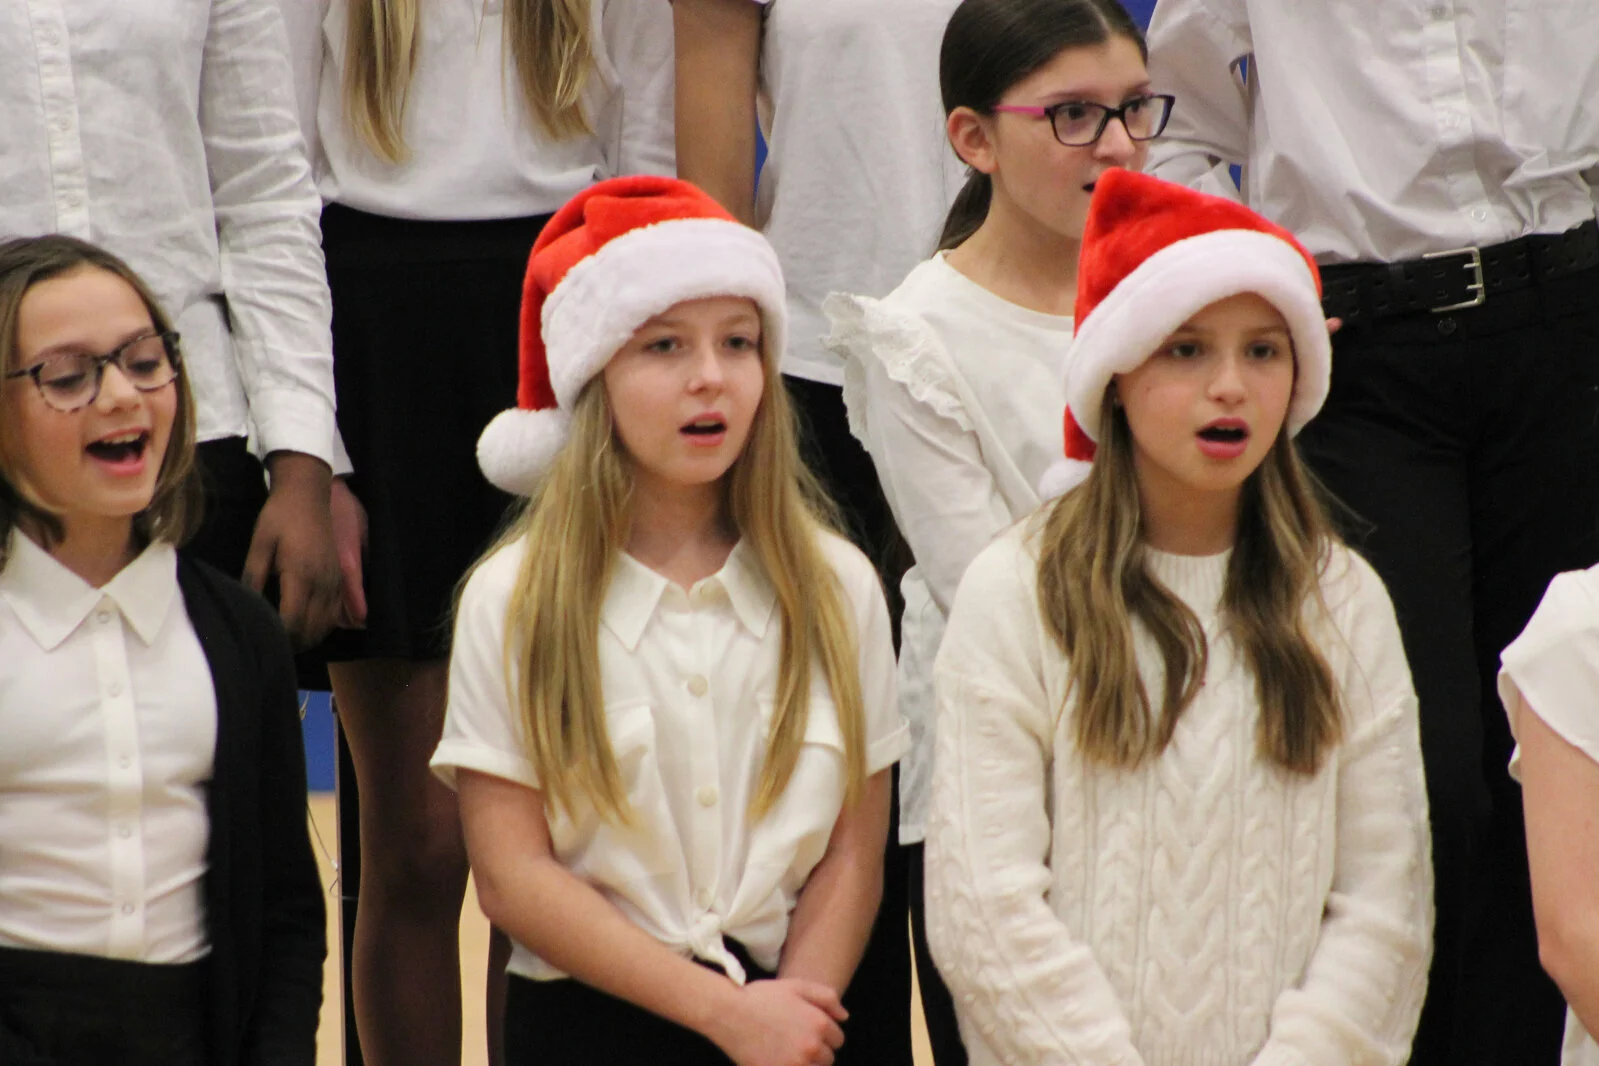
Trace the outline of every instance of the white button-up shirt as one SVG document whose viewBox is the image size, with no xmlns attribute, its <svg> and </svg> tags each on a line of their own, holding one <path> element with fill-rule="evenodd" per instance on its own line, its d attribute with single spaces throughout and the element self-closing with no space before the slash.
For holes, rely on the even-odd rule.
<svg viewBox="0 0 1599 1066">
<path fill-rule="evenodd" d="M 273 0 L 5 0 L 0 12 L 0 236 L 29 236 L 57 231 L 99 243 L 127 260 L 150 286 L 183 336 L 186 370 L 195 394 L 200 440 L 245 435 L 253 424 L 263 454 L 287 449 L 332 461 L 334 410 L 329 299 L 320 246 L 319 203 L 299 135 L 283 23 Z"/>
<path fill-rule="evenodd" d="M 724 935 L 740 941 L 760 966 L 775 970 L 798 894 L 824 853 L 842 806 L 846 783 L 842 733 L 825 683 L 813 685 L 803 748 L 786 791 L 768 815 L 752 825 L 747 812 L 759 780 L 776 693 L 781 635 L 774 593 L 752 552 L 741 543 L 718 573 L 684 590 L 625 554 L 620 557 L 602 609 L 599 648 L 607 728 L 635 818 L 629 826 L 608 824 L 581 800 L 576 814 L 549 812 L 553 851 L 559 861 L 599 889 L 640 927 L 670 948 L 720 965 L 737 981 L 744 972 L 723 946 Z M 461 598 L 450 670 L 447 718 L 433 767 L 452 788 L 459 767 L 538 787 L 538 778 L 525 753 L 521 709 L 513 702 L 516 680 L 505 672 L 506 612 L 527 544 L 522 540 L 493 556 L 475 571 Z M 885 603 L 873 566 L 848 543 L 829 535 L 824 543 L 857 633 L 869 774 L 897 762 L 909 745 L 907 730 L 895 707 L 893 651 Z M 510 972 L 537 980 L 563 975 L 519 943 L 513 950 Z"/>
<path fill-rule="evenodd" d="M 213 773 L 217 705 L 209 667 L 183 604 L 176 577 L 176 553 L 168 544 L 154 543 L 102 588 L 93 588 L 20 533 L 14 533 L 0 578 L 0 928 L 0 946 L 161 963 L 191 962 L 209 951 L 202 899 L 209 825 L 204 792 Z"/>
<path fill-rule="evenodd" d="M 1150 28 L 1151 74 L 1157 89 L 1179 97 L 1168 131 L 1152 145 L 1148 169 L 1162 177 L 1237 198 L 1226 167 L 1242 164 L 1244 202 L 1296 234 L 1321 262 L 1409 260 L 1434 251 L 1495 244 L 1528 234 L 1561 232 L 1594 217 L 1599 189 L 1599 5 L 1591 0 L 1354 0 L 1340 4 L 1247 0 L 1159 0 Z M 1239 74 L 1247 56 L 1248 84 Z"/>
<path fill-rule="evenodd" d="M 301 121 L 313 149 L 319 188 L 325 200 L 390 217 L 429 219 L 498 219 L 552 213 L 579 191 L 604 178 L 638 173 L 675 174 L 671 5 L 658 0 L 593 0 L 590 10 L 593 60 L 584 101 L 595 134 L 557 140 L 548 136 L 528 113 L 514 61 L 505 48 L 506 16 L 502 0 L 428 0 L 419 6 L 420 48 L 402 123 L 410 156 L 398 165 L 380 161 L 352 131 L 345 119 L 344 91 L 347 0 L 279 0 L 291 36 Z"/>
</svg>

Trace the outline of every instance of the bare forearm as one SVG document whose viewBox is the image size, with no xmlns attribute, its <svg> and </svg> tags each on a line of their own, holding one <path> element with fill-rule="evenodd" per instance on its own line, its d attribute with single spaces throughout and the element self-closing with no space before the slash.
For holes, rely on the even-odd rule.
<svg viewBox="0 0 1599 1066">
<path fill-rule="evenodd" d="M 750 0 L 675 0 L 673 7 L 676 54 L 676 146 L 679 176 L 700 186 L 743 222 L 753 223 L 756 141 L 756 101 L 760 42 L 760 6 Z"/>
<path fill-rule="evenodd" d="M 841 817 L 826 854 L 813 870 L 796 903 L 779 970 L 780 976 L 803 978 L 826 984 L 843 994 L 863 954 L 882 900 L 884 855 L 887 842 L 892 783 L 891 771 L 884 770 L 869 778 L 855 807 Z"/>
<path fill-rule="evenodd" d="M 728 1011 L 738 988 L 723 976 L 679 956 L 642 931 L 591 885 L 550 859 L 532 859 L 498 875 L 479 874 L 479 898 L 490 921 L 547 962 L 583 982 L 709 1037 L 714 1022 Z"/>
</svg>

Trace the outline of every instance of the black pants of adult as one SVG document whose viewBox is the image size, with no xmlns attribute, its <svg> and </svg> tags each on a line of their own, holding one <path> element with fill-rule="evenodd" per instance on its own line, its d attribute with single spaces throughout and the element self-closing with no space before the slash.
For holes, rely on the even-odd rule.
<svg viewBox="0 0 1599 1066">
<path fill-rule="evenodd" d="M 257 521 L 267 498 L 267 486 L 262 462 L 249 452 L 244 437 L 228 437 L 201 443 L 197 449 L 197 460 L 204 496 L 201 528 L 188 544 L 188 552 L 234 577 L 242 575 Z"/>
<path fill-rule="evenodd" d="M 870 941 L 843 1002 L 851 1017 L 844 1027 L 847 1042 L 835 1061 L 840 1066 L 912 1066 L 910 1005 L 912 964 L 908 931 L 910 858 L 907 849 L 898 844 L 898 776 L 896 771 L 891 825 L 885 857 L 883 898 Z M 870 457 L 849 431 L 840 387 L 786 376 L 785 382 L 797 411 L 803 457 L 837 505 L 851 540 L 873 561 L 883 581 L 896 637 L 903 604 L 897 590 L 909 558 L 877 479 Z"/>
<path fill-rule="evenodd" d="M 0 949 L 0 1065 L 19 1066 L 202 1066 L 207 1062 L 204 1009 L 204 962 L 176 965 L 160 965 L 62 953 Z"/>
<path fill-rule="evenodd" d="M 1421 737 L 1431 811 L 1437 926 L 1429 991 L 1411 1061 L 1414 1066 L 1555 1066 L 1564 1014 L 1560 994 L 1538 965 L 1520 795 L 1506 768 L 1513 742 L 1495 687 L 1500 652 L 1523 628 L 1555 573 L 1590 566 L 1599 558 L 1599 269 L 1514 292 L 1494 295 L 1478 309 L 1383 319 L 1336 335 L 1330 400 L 1299 439 L 1304 453 L 1325 484 L 1360 517 L 1366 528 L 1350 536 L 1383 578 L 1394 602 L 1420 703 Z"/>
</svg>

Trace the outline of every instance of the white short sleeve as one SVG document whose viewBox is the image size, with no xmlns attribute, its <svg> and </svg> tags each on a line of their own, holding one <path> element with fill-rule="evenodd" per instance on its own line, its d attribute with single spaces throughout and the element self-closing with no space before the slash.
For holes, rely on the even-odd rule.
<svg viewBox="0 0 1599 1066">
<path fill-rule="evenodd" d="M 837 536 L 826 536 L 823 549 L 837 574 L 856 625 L 861 689 L 866 722 L 866 772 L 873 775 L 897 762 L 910 751 L 910 729 L 897 707 L 896 664 L 889 618 L 881 584 L 871 563 L 853 545 Z"/>
<path fill-rule="evenodd" d="M 1556 575 L 1524 632 L 1503 653 L 1498 689 L 1515 732 L 1522 707 L 1529 706 L 1561 737 L 1599 763 L 1599 566 L 1587 570 Z M 1519 746 L 1511 762 L 1512 776 L 1519 772 Z"/>
<path fill-rule="evenodd" d="M 456 770 L 463 768 L 502 778 L 536 789 L 539 778 L 527 756 L 520 711 L 512 705 L 517 675 L 507 675 L 505 645 L 507 609 L 525 551 L 525 540 L 498 551 L 475 571 L 462 593 L 455 626 L 449 670 L 446 716 L 441 740 L 429 766 L 447 786 L 456 788 Z"/>
</svg>

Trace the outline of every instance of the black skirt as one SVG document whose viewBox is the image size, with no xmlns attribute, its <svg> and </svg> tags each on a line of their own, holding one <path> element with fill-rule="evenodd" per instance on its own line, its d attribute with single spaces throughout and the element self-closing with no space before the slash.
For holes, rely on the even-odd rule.
<svg viewBox="0 0 1599 1066">
<path fill-rule="evenodd" d="M 0 949 L 0 1064 L 17 1066 L 202 1066 L 209 1061 L 205 1046 L 205 962 L 176 965 L 161 965 L 63 953 Z"/>
<path fill-rule="evenodd" d="M 368 513 L 370 540 L 363 574 L 369 614 L 364 631 L 334 633 L 323 651 L 330 662 L 376 658 L 433 659 L 447 655 L 453 590 L 469 566 L 492 541 L 514 500 L 486 482 L 476 462 L 476 440 L 491 418 L 516 403 L 521 290 L 531 246 L 549 217 L 464 222 L 396 220 L 330 204 L 322 215 L 323 241 L 333 305 L 332 325 L 339 427 L 355 470 L 349 485 Z"/>
</svg>

